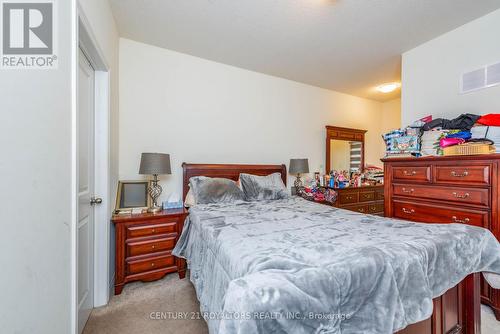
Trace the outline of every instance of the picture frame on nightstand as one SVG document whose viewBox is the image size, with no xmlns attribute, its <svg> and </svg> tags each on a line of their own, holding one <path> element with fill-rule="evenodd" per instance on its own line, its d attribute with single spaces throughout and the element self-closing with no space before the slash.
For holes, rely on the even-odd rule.
<svg viewBox="0 0 500 334">
<path fill-rule="evenodd" d="M 151 198 L 148 194 L 148 189 L 151 185 L 151 181 L 143 180 L 135 180 L 130 181 L 118 181 L 115 209 L 115 214 L 128 213 L 136 212 L 139 210 L 145 210 L 151 206 Z"/>
</svg>

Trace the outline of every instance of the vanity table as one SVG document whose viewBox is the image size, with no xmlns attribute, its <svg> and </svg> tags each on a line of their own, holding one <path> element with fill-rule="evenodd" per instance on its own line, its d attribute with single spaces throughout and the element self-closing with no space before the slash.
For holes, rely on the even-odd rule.
<svg viewBox="0 0 500 334">
<path fill-rule="evenodd" d="M 354 129 L 332 126 L 326 126 L 326 171 L 336 170 L 361 171 L 364 167 L 364 141 L 366 130 Z M 338 188 L 333 189 L 338 193 L 337 199 L 333 206 L 348 210 L 367 214 L 384 215 L 384 185 L 369 186 Z"/>
</svg>

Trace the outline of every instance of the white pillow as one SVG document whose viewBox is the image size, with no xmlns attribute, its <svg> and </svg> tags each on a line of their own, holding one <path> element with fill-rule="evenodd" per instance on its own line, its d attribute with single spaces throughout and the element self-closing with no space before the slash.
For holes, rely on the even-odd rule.
<svg viewBox="0 0 500 334">
<path fill-rule="evenodd" d="M 191 189 L 190 189 L 187 194 L 184 203 L 185 207 L 190 207 L 196 205 L 196 201 L 193 193 Z"/>
</svg>

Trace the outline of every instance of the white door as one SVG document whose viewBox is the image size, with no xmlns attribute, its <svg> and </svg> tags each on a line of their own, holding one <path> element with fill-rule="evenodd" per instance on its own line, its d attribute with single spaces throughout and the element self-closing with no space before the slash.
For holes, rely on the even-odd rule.
<svg viewBox="0 0 500 334">
<path fill-rule="evenodd" d="M 77 256 L 77 286 L 78 308 L 78 332 L 82 332 L 94 305 L 94 213 L 93 204 L 95 204 L 94 191 L 94 150 L 95 143 L 94 128 L 94 122 L 95 104 L 94 100 L 95 90 L 95 72 L 85 55 L 80 49 L 79 54 L 77 127 L 78 175 L 77 187 L 78 191 Z"/>
</svg>

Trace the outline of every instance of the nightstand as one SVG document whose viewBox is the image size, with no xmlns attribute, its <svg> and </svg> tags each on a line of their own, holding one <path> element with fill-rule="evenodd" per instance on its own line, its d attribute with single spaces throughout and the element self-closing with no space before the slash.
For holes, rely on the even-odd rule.
<svg viewBox="0 0 500 334">
<path fill-rule="evenodd" d="M 169 273 L 178 272 L 180 279 L 185 278 L 186 266 L 185 260 L 172 255 L 172 251 L 182 231 L 185 218 L 189 215 L 187 209 L 178 209 L 164 210 L 157 213 L 151 213 L 119 215 L 113 215 L 112 220 L 115 226 L 116 245 L 115 264 L 115 294 L 120 294 L 125 284 L 134 281 L 152 281 L 157 280 Z"/>
</svg>

